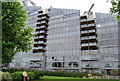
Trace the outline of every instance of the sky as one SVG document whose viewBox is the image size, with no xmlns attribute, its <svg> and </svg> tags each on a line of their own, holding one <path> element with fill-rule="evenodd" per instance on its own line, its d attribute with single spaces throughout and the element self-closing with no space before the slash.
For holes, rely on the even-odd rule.
<svg viewBox="0 0 120 81">
<path fill-rule="evenodd" d="M 82 14 L 84 11 L 88 11 L 93 3 L 94 4 L 95 4 L 93 8 L 92 7 L 92 11 L 97 12 L 105 13 L 109 13 L 110 7 L 111 7 L 111 3 L 109 2 L 105 2 L 108 0 L 32 0 L 33 2 L 37 4 L 37 6 L 41 6 L 43 9 L 48 8 L 51 6 L 54 8 L 58 8 L 73 9 L 79 9 L 81 12 Z"/>
</svg>

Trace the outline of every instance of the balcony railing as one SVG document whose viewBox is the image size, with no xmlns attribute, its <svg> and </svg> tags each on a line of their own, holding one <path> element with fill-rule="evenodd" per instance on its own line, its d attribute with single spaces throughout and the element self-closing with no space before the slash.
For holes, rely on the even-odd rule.
<svg viewBox="0 0 120 81">
<path fill-rule="evenodd" d="M 88 46 L 88 42 L 87 44 L 81 44 L 81 46 Z"/>
<path fill-rule="evenodd" d="M 41 32 L 37 31 L 36 34 L 37 32 L 37 34 Z"/>
<path fill-rule="evenodd" d="M 98 60 L 98 58 L 96 57 L 89 57 L 91 58 L 82 57 L 81 60 Z"/>
<path fill-rule="evenodd" d="M 81 28 L 87 27 L 87 25 L 81 25 Z"/>
<path fill-rule="evenodd" d="M 98 50 L 83 50 L 80 52 L 85 53 L 89 53 L 94 52 L 98 52 Z"/>
<path fill-rule="evenodd" d="M 34 29 L 46 28 L 46 26 L 39 26 L 41 27 L 37 27 Z"/>
<path fill-rule="evenodd" d="M 34 44 L 37 44 L 39 42 L 34 42 Z"/>
<path fill-rule="evenodd" d="M 81 37 L 81 40 L 89 39 L 89 37 Z"/>
<path fill-rule="evenodd" d="M 81 67 L 84 68 L 98 68 L 99 67 L 98 63 L 91 63 L 93 62 L 86 64 L 88 63 L 83 62 Z"/>
<path fill-rule="evenodd" d="M 90 47 L 92 45 L 97 45 L 97 43 L 89 43 Z"/>
<path fill-rule="evenodd" d="M 38 37 L 34 37 L 34 39 L 40 38 Z"/>
<path fill-rule="evenodd" d="M 45 33 L 45 31 L 40 31 L 40 33 Z"/>
<path fill-rule="evenodd" d="M 86 33 L 88 33 L 88 31 L 81 31 L 81 34 Z"/>
<path fill-rule="evenodd" d="M 88 24 L 88 28 L 90 26 L 95 26 L 95 24 Z"/>
<path fill-rule="evenodd" d="M 88 32 L 90 33 L 91 32 L 97 32 L 94 30 L 89 30 Z"/>
<path fill-rule="evenodd" d="M 96 36 L 89 36 L 89 40 L 90 39 L 98 38 Z"/>
<path fill-rule="evenodd" d="M 48 23 L 45 21 L 41 21 L 43 22 L 37 22 L 37 24 L 39 24 Z"/>
<path fill-rule="evenodd" d="M 46 54 L 42 52 L 38 52 L 40 53 L 35 53 L 33 54 L 41 55 Z"/>
<path fill-rule="evenodd" d="M 87 21 L 87 19 L 81 19 L 81 22 L 83 22 Z"/>
<path fill-rule="evenodd" d="M 43 36 L 39 36 L 39 38 L 46 38 Z"/>
<path fill-rule="evenodd" d="M 44 41 L 40 41 L 37 43 L 44 43 Z"/>
<path fill-rule="evenodd" d="M 44 19 L 48 17 L 44 16 L 39 18 L 37 19 Z"/>
<path fill-rule="evenodd" d="M 41 49 L 46 50 L 48 48 L 42 47 L 34 47 L 34 49 Z"/>
<path fill-rule="evenodd" d="M 82 43 L 81 46 L 86 46 L 97 45 L 97 43 Z"/>
</svg>

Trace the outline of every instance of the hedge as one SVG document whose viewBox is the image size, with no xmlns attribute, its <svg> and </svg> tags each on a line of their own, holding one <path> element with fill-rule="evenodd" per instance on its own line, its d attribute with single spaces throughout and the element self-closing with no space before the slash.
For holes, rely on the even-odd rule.
<svg viewBox="0 0 120 81">
<path fill-rule="evenodd" d="M 12 77 L 13 81 L 22 81 L 22 77 L 23 79 L 22 74 L 24 72 L 14 72 L 13 74 L 12 72 Z M 27 72 L 28 76 L 28 79 L 31 81 L 35 79 L 35 74 L 32 72 Z"/>
<path fill-rule="evenodd" d="M 7 72 L 14 73 L 18 71 L 21 72 L 26 71 L 28 73 L 29 72 L 33 72 L 35 75 L 35 79 L 38 79 L 44 75 L 45 76 L 54 76 L 67 77 L 77 77 L 82 78 L 83 76 L 88 77 L 88 73 L 80 73 L 76 72 L 78 73 L 72 72 L 58 72 L 46 71 L 42 71 L 32 70 L 28 71 L 30 70 L 18 69 L 2 69 L 2 71 Z"/>
</svg>

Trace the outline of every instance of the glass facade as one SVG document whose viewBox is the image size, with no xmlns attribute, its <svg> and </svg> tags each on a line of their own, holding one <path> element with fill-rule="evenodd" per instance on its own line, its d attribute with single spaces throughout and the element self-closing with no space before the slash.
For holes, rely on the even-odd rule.
<svg viewBox="0 0 120 81">
<path fill-rule="evenodd" d="M 118 69 L 119 65 L 118 63 L 119 61 L 119 57 L 118 48 L 119 50 L 118 45 L 119 47 L 118 41 L 119 37 L 118 36 L 118 31 L 119 33 L 118 29 L 119 25 L 118 27 L 118 22 L 119 21 L 115 20 L 114 15 L 107 14 L 101 13 L 96 13 L 96 20 L 97 28 L 98 40 L 99 50 L 99 54 L 101 59 L 100 62 L 101 62 L 100 67 L 100 68 L 105 71 L 102 72 L 106 73 L 110 73 L 108 72 L 112 69 Z"/>
<path fill-rule="evenodd" d="M 46 52 L 47 58 L 47 67 L 51 67 L 52 69 L 50 70 L 60 69 L 58 68 L 69 69 L 67 70 L 72 69 L 78 69 L 79 60 L 80 50 L 80 12 L 79 10 L 65 9 L 52 8 L 49 12 L 49 14 L 48 12 L 50 19 L 49 18 L 49 22 L 50 20 L 48 29 L 47 44 L 47 54 Z M 60 62 L 62 64 L 61 67 L 57 68 L 59 67 L 53 67 L 52 65 L 57 62 Z M 75 60 L 75 63 L 70 63 L 73 62 L 74 62 Z M 74 66 L 77 65 L 77 67 Z"/>
</svg>

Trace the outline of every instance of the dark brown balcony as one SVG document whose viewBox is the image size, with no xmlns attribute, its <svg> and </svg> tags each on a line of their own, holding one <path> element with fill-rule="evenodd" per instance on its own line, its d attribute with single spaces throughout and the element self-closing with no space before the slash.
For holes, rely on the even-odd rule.
<svg viewBox="0 0 120 81">
<path fill-rule="evenodd" d="M 87 24 L 89 22 L 85 21 L 83 23 L 83 21 L 79 23 L 82 25 Z"/>
<path fill-rule="evenodd" d="M 44 21 L 48 21 L 48 17 L 40 17 L 42 18 L 38 18 L 37 21 L 38 22 Z"/>
<path fill-rule="evenodd" d="M 37 18 L 43 17 L 44 16 L 49 17 L 48 14 L 41 14 L 37 16 L 39 17 Z"/>
<path fill-rule="evenodd" d="M 45 47 L 46 45 L 46 43 L 37 43 L 39 44 L 34 44 L 34 47 L 42 46 Z"/>
<path fill-rule="evenodd" d="M 40 10 L 39 12 L 38 10 L 38 13 L 42 13 L 44 12 Z"/>
<path fill-rule="evenodd" d="M 33 53 L 44 52 L 47 50 L 41 49 L 33 49 Z"/>
<path fill-rule="evenodd" d="M 89 24 L 95 23 L 95 20 L 89 20 L 88 23 Z"/>
<path fill-rule="evenodd" d="M 39 22 L 35 25 L 37 25 L 37 27 L 45 25 L 46 26 L 48 26 L 48 22 Z"/>
<path fill-rule="evenodd" d="M 87 19 L 87 16 L 81 16 L 80 19 Z"/>
<path fill-rule="evenodd" d="M 48 31 L 46 30 L 48 30 L 47 27 L 39 27 L 41 28 L 38 28 L 37 27 L 36 32 L 42 30 Z"/>
</svg>

